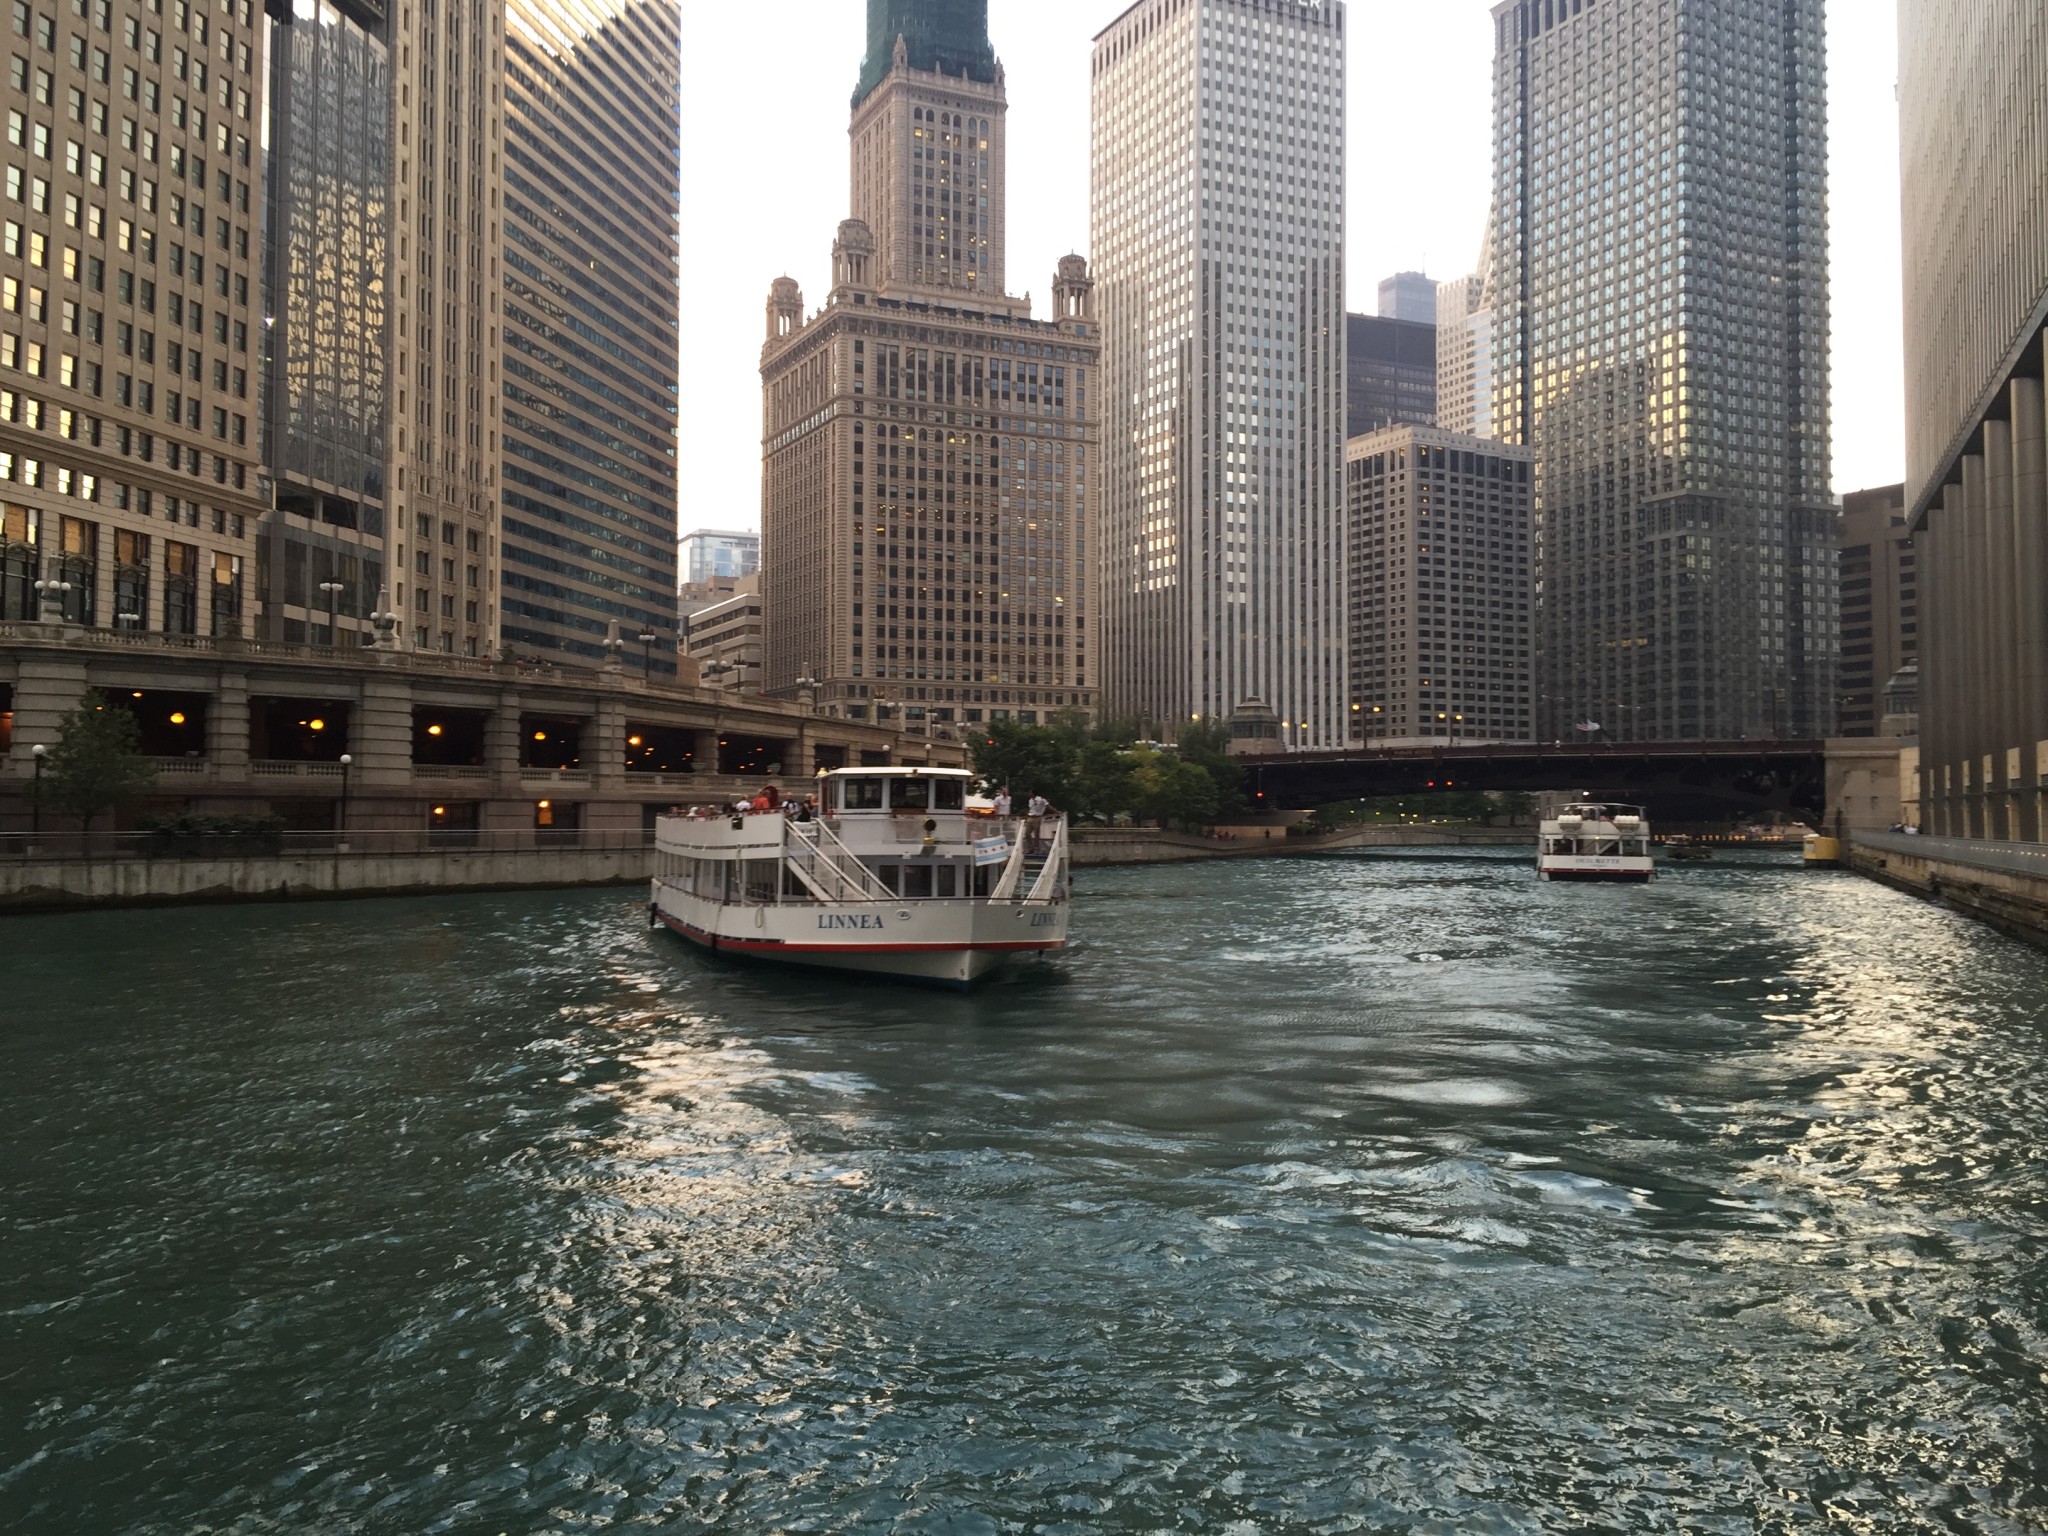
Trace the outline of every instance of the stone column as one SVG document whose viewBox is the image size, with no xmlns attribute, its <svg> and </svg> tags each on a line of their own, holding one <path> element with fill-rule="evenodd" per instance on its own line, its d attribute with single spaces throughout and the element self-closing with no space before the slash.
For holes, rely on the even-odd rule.
<svg viewBox="0 0 2048 1536">
<path fill-rule="evenodd" d="M 1986 696 L 1987 670 L 1994 654 L 1988 542 L 1986 522 L 1986 464 L 1981 454 L 1968 454 L 1961 460 L 1964 558 L 1960 611 L 1968 624 L 1968 642 L 1957 694 L 1957 739 L 1968 767 L 1966 802 L 1967 835 L 1977 839 L 1990 836 L 1986 813 L 1987 801 L 1981 761 L 1987 745 L 1987 722 L 1995 712 Z"/>
<path fill-rule="evenodd" d="M 2017 786 L 2008 780 L 2008 748 L 2020 738 L 2016 718 L 2020 706 L 2013 683 L 2017 597 L 2015 592 L 2017 532 L 2014 526 L 2012 433 L 2008 422 L 1988 420 L 1983 424 L 1983 497 L 1981 519 L 1984 530 L 1984 586 L 1980 594 L 1987 640 L 1984 677 L 1980 678 L 1982 713 L 1981 752 L 1990 756 L 1992 766 L 1986 776 L 1985 836 L 1995 839 L 2009 839 L 2015 835 L 2012 813 Z"/>
<path fill-rule="evenodd" d="M 626 701 L 616 694 L 599 696 L 588 727 L 591 737 L 585 744 L 584 759 L 593 768 L 593 788 L 601 795 L 617 795 L 625 792 L 625 767 Z"/>
<path fill-rule="evenodd" d="M 213 699 L 208 712 L 207 735 L 207 754 L 216 778 L 232 782 L 246 781 L 252 753 L 251 716 L 247 675 L 239 670 L 223 670 L 219 675 Z"/>
<path fill-rule="evenodd" d="M 367 786 L 406 788 L 413 784 L 412 753 L 412 691 L 409 677 L 379 671 L 367 675 L 362 681 L 350 733 L 350 749 L 355 761 L 354 782 Z"/>
<path fill-rule="evenodd" d="M 517 689 L 508 688 L 500 691 L 492 715 L 485 727 L 485 762 L 498 789 L 505 793 L 516 793 L 519 786 L 519 720 L 523 701 Z"/>
<path fill-rule="evenodd" d="M 2042 841 L 2044 826 L 2038 792 L 2041 780 L 2036 748 L 2048 735 L 2048 597 L 2042 589 L 2048 581 L 2048 411 L 2044 411 L 2044 391 L 2041 379 L 2019 377 L 2011 385 L 2012 442 L 2014 461 L 2015 554 L 2014 561 L 2016 602 L 2014 647 L 2017 735 L 2026 787 L 2038 791 L 2017 796 L 2022 808 L 2017 836 L 2028 841 Z"/>
<path fill-rule="evenodd" d="M 1939 743 L 1944 809 L 1943 834 L 1962 837 L 1968 832 L 1963 765 L 1967 754 L 1965 689 L 1971 651 L 1971 633 L 1967 592 L 1967 533 L 1963 492 L 1959 483 L 1943 488 L 1939 512 L 1941 523 L 1939 550 L 1942 592 L 1946 615 L 1941 624 L 1944 649 L 1940 706 L 1942 726 Z"/>
<path fill-rule="evenodd" d="M 25 650 L 19 659 L 14 696 L 14 720 L 10 760 L 16 773 L 27 778 L 33 771 L 32 746 L 55 746 L 62 717 L 78 707 L 79 701 L 89 684 L 85 659 L 61 653 L 43 654 Z"/>
</svg>

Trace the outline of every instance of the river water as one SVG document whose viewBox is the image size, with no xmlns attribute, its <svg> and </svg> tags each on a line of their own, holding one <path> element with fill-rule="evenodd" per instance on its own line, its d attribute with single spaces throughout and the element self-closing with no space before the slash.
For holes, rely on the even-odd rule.
<svg viewBox="0 0 2048 1536">
<path fill-rule="evenodd" d="M 1522 856 L 1473 851 L 1082 872 L 1071 952 L 967 998 L 737 967 L 647 931 L 630 890 L 10 919 L 0 933 L 0 1529 L 21 1536 L 663 1532 L 2036 1532 L 2048 1525 L 2047 956 L 1875 885 L 1767 859 L 1679 867 L 1653 889 L 1540 886 Z"/>
</svg>

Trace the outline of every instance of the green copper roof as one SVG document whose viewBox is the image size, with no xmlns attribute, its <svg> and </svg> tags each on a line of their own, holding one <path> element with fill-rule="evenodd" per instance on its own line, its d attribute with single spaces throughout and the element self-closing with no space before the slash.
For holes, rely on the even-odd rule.
<svg viewBox="0 0 2048 1536">
<path fill-rule="evenodd" d="M 868 0 L 868 42 L 852 104 L 858 106 L 890 71 L 896 38 L 904 38 L 911 69 L 957 75 L 964 73 L 978 82 L 993 83 L 998 66 L 987 28 L 987 0 Z"/>
</svg>

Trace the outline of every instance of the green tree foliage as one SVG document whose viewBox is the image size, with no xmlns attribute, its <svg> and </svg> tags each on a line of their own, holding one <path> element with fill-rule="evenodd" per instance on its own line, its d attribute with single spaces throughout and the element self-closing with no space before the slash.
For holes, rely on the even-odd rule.
<svg viewBox="0 0 2048 1536">
<path fill-rule="evenodd" d="M 1067 809 L 1072 801 L 1079 746 L 1071 736 L 1056 726 L 1028 726 L 1012 721 L 993 721 L 983 728 L 974 748 L 974 766 L 988 794 L 1007 787 L 1019 806 L 1033 794 L 1040 794 L 1056 806 Z"/>
<path fill-rule="evenodd" d="M 1008 786 L 1017 805 L 1036 792 L 1075 817 L 1108 822 L 1125 815 L 1187 826 L 1211 823 L 1219 814 L 1244 809 L 1243 774 L 1223 749 L 1228 738 L 1220 726 L 1197 721 L 1184 730 L 1179 746 L 1164 749 L 1134 743 L 1139 724 L 1132 720 L 1091 725 L 1080 712 L 1067 712 L 1045 727 L 998 720 L 982 728 L 974 746 L 974 765 L 987 793 Z"/>
<path fill-rule="evenodd" d="M 1134 812 L 1141 817 L 1184 828 L 1212 822 L 1217 814 L 1219 799 L 1215 783 L 1205 768 L 1154 748 L 1141 745 L 1130 752 Z"/>
<path fill-rule="evenodd" d="M 1074 783 L 1072 803 L 1068 808 L 1078 816 L 1108 822 L 1135 812 L 1135 800 L 1128 749 L 1110 741 L 1090 741 L 1080 752 Z"/>
<path fill-rule="evenodd" d="M 156 769 L 154 763 L 139 752 L 139 726 L 130 712 L 111 706 L 97 690 L 87 690 L 77 708 L 62 718 L 58 742 L 49 749 L 40 785 L 41 801 L 79 819 L 83 831 L 101 814 L 134 808 L 155 792 Z"/>
<path fill-rule="evenodd" d="M 1537 803 L 1533 795 L 1525 791 L 1506 791 L 1495 798 L 1501 814 L 1512 824 L 1530 821 L 1535 818 Z"/>
<path fill-rule="evenodd" d="M 1181 761 L 1199 767 L 1210 777 L 1216 793 L 1216 805 L 1210 816 L 1244 811 L 1248 805 L 1243 769 L 1228 755 L 1229 733 L 1227 724 L 1212 717 L 1192 722 L 1182 730 L 1176 752 Z"/>
</svg>

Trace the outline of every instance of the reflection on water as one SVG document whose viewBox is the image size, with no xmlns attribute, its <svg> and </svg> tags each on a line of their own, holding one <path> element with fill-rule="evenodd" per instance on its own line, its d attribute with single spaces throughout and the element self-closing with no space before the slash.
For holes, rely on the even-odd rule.
<svg viewBox="0 0 2048 1536">
<path fill-rule="evenodd" d="M 2048 958 L 1873 885 L 1762 860 L 1683 869 L 1649 890 L 1537 885 L 1522 858 L 1435 854 L 1083 873 L 1073 952 L 967 998 L 717 965 L 642 927 L 632 892 L 31 919 L 0 926 L 9 980 L 0 1175 L 0 1528 L 36 1533 L 765 1531 L 2039 1531 L 2047 1485 L 2043 1008 Z"/>
</svg>

